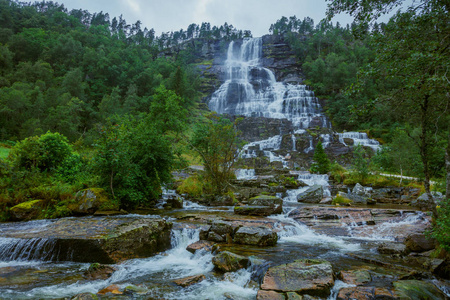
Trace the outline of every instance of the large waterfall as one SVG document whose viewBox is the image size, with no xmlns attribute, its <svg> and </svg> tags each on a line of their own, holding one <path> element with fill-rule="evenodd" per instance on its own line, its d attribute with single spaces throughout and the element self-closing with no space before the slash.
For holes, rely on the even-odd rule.
<svg viewBox="0 0 450 300">
<path fill-rule="evenodd" d="M 229 45 L 225 65 L 227 72 L 227 77 L 225 83 L 213 94 L 209 104 L 210 109 L 220 114 L 251 116 L 258 116 L 270 118 L 285 119 L 291 120 L 296 128 L 308 128 L 314 118 L 314 126 L 329 127 L 326 117 L 322 114 L 321 107 L 313 92 L 304 85 L 293 85 L 276 81 L 274 73 L 270 70 L 261 66 L 262 50 L 262 38 L 253 38 L 237 42 L 232 41 Z"/>
</svg>

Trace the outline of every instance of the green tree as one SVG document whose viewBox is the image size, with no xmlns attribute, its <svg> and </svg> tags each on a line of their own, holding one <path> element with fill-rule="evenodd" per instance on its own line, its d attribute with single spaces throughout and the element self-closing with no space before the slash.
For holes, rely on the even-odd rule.
<svg viewBox="0 0 450 300">
<path fill-rule="evenodd" d="M 161 185 L 170 181 L 173 161 L 173 156 L 169 142 L 154 125 L 148 117 L 143 120 L 136 120 L 129 117 L 121 120 L 120 124 L 112 124 L 102 127 L 99 138 L 96 144 L 96 151 L 93 161 L 93 170 L 99 176 L 102 186 L 108 190 L 115 199 L 119 200 L 123 207 L 135 207 L 141 205 L 148 205 L 154 202 L 161 193 Z"/>
<path fill-rule="evenodd" d="M 354 148 L 353 153 L 352 168 L 354 173 L 361 182 L 361 184 L 364 184 L 367 179 L 369 175 L 370 171 L 369 167 L 370 161 L 365 150 L 361 145 L 358 145 Z"/>
<path fill-rule="evenodd" d="M 314 173 L 325 174 L 329 172 L 330 170 L 330 161 L 328 157 L 323 148 L 321 141 L 320 140 L 316 146 L 313 157 L 313 161 L 314 161 L 311 167 L 311 171 Z"/>
<path fill-rule="evenodd" d="M 213 113 L 207 116 L 207 121 L 196 124 L 194 128 L 194 132 L 190 142 L 192 147 L 202 159 L 205 168 L 206 178 L 211 184 L 213 188 L 213 193 L 222 194 L 228 190 L 230 183 L 230 179 L 234 178 L 233 166 L 234 162 L 237 157 L 238 144 L 237 133 L 233 123 L 228 119 L 217 115 Z"/>
</svg>

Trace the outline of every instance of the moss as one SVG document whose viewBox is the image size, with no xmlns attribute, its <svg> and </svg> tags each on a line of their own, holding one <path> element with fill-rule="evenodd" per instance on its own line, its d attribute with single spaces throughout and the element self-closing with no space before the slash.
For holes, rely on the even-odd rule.
<svg viewBox="0 0 450 300">
<path fill-rule="evenodd" d="M 265 194 L 265 192 L 262 192 L 261 195 L 251 198 L 250 199 L 250 200 L 261 199 L 279 199 L 278 197 L 274 196 L 270 196 Z"/>
<path fill-rule="evenodd" d="M 345 197 L 338 195 L 332 200 L 332 204 L 336 205 L 339 204 L 348 204 L 352 203 L 352 200 L 349 199 Z"/>
<path fill-rule="evenodd" d="M 31 200 L 33 201 L 29 201 L 21 203 L 11 208 L 11 210 L 30 210 L 34 208 L 37 204 L 43 204 L 43 200 Z"/>
</svg>

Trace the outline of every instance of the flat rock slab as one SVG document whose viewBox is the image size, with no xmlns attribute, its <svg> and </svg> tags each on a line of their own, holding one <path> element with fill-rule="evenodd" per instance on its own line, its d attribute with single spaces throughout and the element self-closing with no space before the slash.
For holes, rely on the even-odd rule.
<svg viewBox="0 0 450 300">
<path fill-rule="evenodd" d="M 121 216 L 123 217 L 102 217 L 68 218 L 50 221 L 19 223 L 3 223 L 0 227 L 0 237 L 3 241 L 0 245 L 0 259 L 5 260 L 19 259 L 30 260 L 36 259 L 50 261 L 65 261 L 111 263 L 116 263 L 127 259 L 152 256 L 156 253 L 170 248 L 170 236 L 172 224 L 160 218 L 136 217 Z"/>
<path fill-rule="evenodd" d="M 264 277 L 261 287 L 262 290 L 266 290 L 280 292 L 295 292 L 301 295 L 306 294 L 316 296 L 328 296 L 334 283 L 332 266 L 328 261 L 322 260 L 300 259 L 302 260 L 297 260 L 292 263 L 285 264 L 269 268 Z"/>
<path fill-rule="evenodd" d="M 202 281 L 206 278 L 205 275 L 201 274 L 202 275 L 196 275 L 183 278 L 174 280 L 173 282 L 178 285 L 184 287 L 186 287 L 197 283 Z"/>
<path fill-rule="evenodd" d="M 239 244 L 253 245 L 264 246 L 272 246 L 276 244 L 278 240 L 278 236 L 277 236 L 276 232 L 272 231 L 272 230 L 265 227 L 241 227 L 235 234 L 234 239 L 233 237 L 233 242 Z"/>
</svg>

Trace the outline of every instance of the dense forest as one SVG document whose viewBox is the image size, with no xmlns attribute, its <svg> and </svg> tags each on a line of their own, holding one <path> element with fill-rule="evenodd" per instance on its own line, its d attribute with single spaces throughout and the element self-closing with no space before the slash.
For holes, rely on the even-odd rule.
<svg viewBox="0 0 450 300">
<path fill-rule="evenodd" d="M 209 115 L 201 102 L 203 96 L 199 90 L 203 80 L 196 67 L 196 44 L 206 40 L 228 41 L 252 36 L 250 31 L 237 29 L 227 23 L 218 27 L 208 23 L 192 24 L 186 29 L 156 36 L 153 29 L 142 28 L 141 21 L 128 25 L 122 16 L 111 18 L 108 14 L 68 9 L 54 2 L 23 3 L 9 0 L 0 0 L 0 140 L 10 156 L 1 160 L 0 201 L 4 219 L 9 218 L 6 208 L 31 199 L 45 199 L 49 201 L 45 217 L 56 217 L 71 214 L 67 206 L 76 191 L 82 188 L 100 186 L 106 189 L 112 198 L 111 206 L 132 207 L 151 204 L 160 194 L 162 184 L 170 182 L 172 170 L 186 166 L 196 150 L 213 179 L 204 186 L 211 191 L 224 191 L 220 184 L 230 171 L 217 175 L 234 154 L 229 152 L 218 155 L 222 141 L 229 150 L 237 145 L 233 124 L 215 115 Z M 433 177 L 438 183 L 434 189 L 445 191 L 445 153 L 448 143 L 449 103 L 447 71 L 449 67 L 449 43 L 448 8 L 439 1 L 425 1 L 418 6 L 394 15 L 387 24 L 378 24 L 364 13 L 374 8 L 362 6 L 353 25 L 342 26 L 326 19 L 315 24 L 311 18 L 283 17 L 270 26 L 270 34 L 284 36 L 295 52 L 305 77 L 305 81 L 325 103 L 325 109 L 335 129 L 366 131 L 385 145 L 368 163 L 373 170 L 381 170 L 425 178 L 426 189 L 430 190 L 429 182 Z M 344 10 L 338 0 L 330 5 L 329 16 Z M 228 139 L 224 141 L 217 140 L 217 134 Z"/>
</svg>

